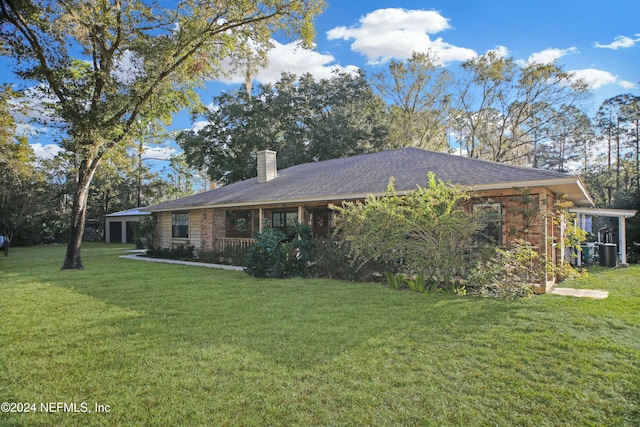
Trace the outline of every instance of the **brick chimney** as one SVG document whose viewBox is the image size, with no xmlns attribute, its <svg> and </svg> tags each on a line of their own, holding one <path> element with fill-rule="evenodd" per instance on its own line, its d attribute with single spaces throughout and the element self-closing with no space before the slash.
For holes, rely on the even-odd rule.
<svg viewBox="0 0 640 427">
<path fill-rule="evenodd" d="M 277 177 L 277 171 L 276 152 L 268 149 L 257 151 L 257 160 L 258 182 L 267 182 Z"/>
</svg>

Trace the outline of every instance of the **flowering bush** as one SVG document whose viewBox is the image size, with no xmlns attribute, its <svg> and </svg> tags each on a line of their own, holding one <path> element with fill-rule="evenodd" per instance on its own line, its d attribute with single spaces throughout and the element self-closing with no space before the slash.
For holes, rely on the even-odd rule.
<svg viewBox="0 0 640 427">
<path fill-rule="evenodd" d="M 534 295 L 535 286 L 545 275 L 545 264 L 540 258 L 539 254 L 532 248 L 530 243 L 519 239 L 510 249 L 504 249 L 496 248 L 494 254 L 488 261 L 478 264 L 470 274 L 466 288 L 468 294 L 472 294 L 499 298 L 510 299 L 528 298 Z"/>
</svg>

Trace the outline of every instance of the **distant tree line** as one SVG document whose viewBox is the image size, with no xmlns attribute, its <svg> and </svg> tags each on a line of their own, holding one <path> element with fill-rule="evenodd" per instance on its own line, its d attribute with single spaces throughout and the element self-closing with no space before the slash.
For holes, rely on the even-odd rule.
<svg viewBox="0 0 640 427">
<path fill-rule="evenodd" d="M 63 152 L 50 159 L 37 159 L 26 138 L 17 136 L 15 121 L 11 113 L 11 102 L 17 95 L 7 85 L 0 89 L 0 236 L 13 235 L 12 244 L 33 244 L 49 242 L 66 242 L 69 237 L 68 219 L 71 214 L 77 159 L 72 153 Z M 110 152 L 96 172 L 88 196 L 87 218 L 100 220 L 101 225 L 105 214 L 140 206 L 146 206 L 193 193 L 194 188 L 202 188 L 202 179 L 197 178 L 197 172 L 188 166 L 182 156 L 176 156 L 170 160 L 162 173 L 154 172 L 142 160 L 143 140 L 138 140 L 138 150 L 124 149 Z"/>
<path fill-rule="evenodd" d="M 225 184 L 256 176 L 255 152 L 266 147 L 278 151 L 278 166 L 282 168 L 301 163 L 411 146 L 520 165 L 580 174 L 599 207 L 640 208 L 640 97 L 626 93 L 605 100 L 595 114 L 589 115 L 584 108 L 590 94 L 585 84 L 553 64 L 520 65 L 513 60 L 490 53 L 464 63 L 454 70 L 439 67 L 433 54 L 415 54 L 407 61 L 392 61 L 385 70 L 368 77 L 363 72 L 353 73 L 338 72 L 330 78 L 315 79 L 309 74 L 298 76 L 286 72 L 277 83 L 255 86 L 243 85 L 214 97 L 213 107 L 204 114 L 208 124 L 199 130 L 185 131 L 176 137 L 185 154 L 173 159 L 162 174 L 152 172 L 142 159 L 143 147 L 161 131 L 140 128 L 132 134 L 132 142 L 114 147 L 102 155 L 88 191 L 86 217 L 100 219 L 107 213 L 191 194 L 195 188 L 194 176 L 202 172 L 202 180 Z M 17 138 L 8 102 L 16 95 L 6 86 L 0 93 L 0 211 L 0 234 L 16 231 L 16 242 L 26 243 L 67 239 L 81 157 L 69 150 L 50 160 L 36 160 L 25 138 Z"/>
<path fill-rule="evenodd" d="M 640 119 L 640 97 L 629 94 L 618 95 L 603 102 L 595 114 L 591 115 L 584 109 L 591 94 L 586 83 L 554 64 L 519 64 L 514 59 L 491 52 L 466 62 L 452 70 L 438 66 L 438 60 L 434 55 L 417 53 L 405 61 L 392 61 L 386 69 L 367 78 L 362 71 L 355 74 L 337 73 L 331 78 L 315 80 L 311 75 L 295 76 L 286 72 L 277 83 L 257 86 L 248 94 L 246 85 L 213 98 L 214 107 L 206 113 L 207 125 L 200 130 L 183 132 L 176 139 L 184 149 L 187 162 L 193 167 L 207 171 L 212 180 L 228 183 L 256 176 L 255 152 L 266 146 L 278 151 L 278 166 L 282 168 L 302 163 L 408 146 L 448 152 L 493 161 L 579 174 L 587 184 L 598 205 L 604 207 L 633 207 L 639 204 L 640 181 L 639 123 Z"/>
</svg>

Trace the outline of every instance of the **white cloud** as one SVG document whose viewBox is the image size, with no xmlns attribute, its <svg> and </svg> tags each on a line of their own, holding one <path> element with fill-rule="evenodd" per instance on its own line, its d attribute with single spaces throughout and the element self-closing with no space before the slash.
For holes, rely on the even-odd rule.
<svg viewBox="0 0 640 427">
<path fill-rule="evenodd" d="M 18 124 L 32 124 L 36 123 L 40 126 L 45 126 L 53 124 L 60 124 L 60 119 L 56 117 L 51 105 L 55 105 L 58 101 L 47 89 L 46 85 L 43 84 L 27 88 L 23 92 L 21 97 L 10 101 L 11 109 L 11 113 Z"/>
<path fill-rule="evenodd" d="M 494 49 L 488 50 L 486 54 L 488 54 L 487 55 L 492 53 L 497 56 L 495 57 L 501 58 L 505 58 L 509 56 L 509 51 L 507 47 L 503 46 L 498 46 Z"/>
<path fill-rule="evenodd" d="M 634 83 L 629 81 L 627 81 L 623 80 L 619 82 L 620 86 L 621 86 L 626 89 L 635 89 L 637 88 L 637 84 Z"/>
<path fill-rule="evenodd" d="M 571 47 L 566 49 L 549 48 L 539 52 L 533 54 L 527 59 L 527 64 L 551 64 L 555 62 L 562 57 L 571 54 L 579 52 L 576 47 Z"/>
<path fill-rule="evenodd" d="M 588 84 L 590 88 L 594 90 L 606 85 L 612 84 L 628 90 L 635 89 L 638 87 L 636 83 L 620 79 L 619 77 L 607 71 L 595 69 L 585 69 L 581 70 L 576 70 L 570 71 L 575 77 L 584 79 Z"/>
<path fill-rule="evenodd" d="M 145 146 L 144 148 L 143 159 L 160 160 L 170 160 L 171 157 L 176 155 L 178 151 L 174 148 L 169 146 L 163 146 L 153 147 Z"/>
<path fill-rule="evenodd" d="M 133 83 L 137 79 L 145 75 L 143 58 L 136 54 L 136 53 L 126 49 L 123 53 L 114 60 L 114 68 L 111 73 L 111 76 L 118 81 L 128 85 Z"/>
<path fill-rule="evenodd" d="M 416 10 L 409 10 L 397 8 L 390 8 L 376 10 L 359 19 L 359 25 L 347 28 L 341 25 L 326 32 L 328 40 L 341 40 L 352 41 L 351 50 L 365 56 L 370 64 L 377 64 L 384 63 L 394 58 L 401 59 L 407 59 L 415 52 L 433 52 L 443 64 L 455 61 L 464 61 L 477 56 L 476 52 L 470 49 L 455 46 L 448 43 L 439 38 L 432 40 L 430 36 L 450 28 L 449 21 L 436 11 Z"/>
<path fill-rule="evenodd" d="M 43 145 L 40 143 L 35 143 L 30 145 L 34 152 L 36 158 L 41 159 L 52 159 L 58 154 L 65 150 L 56 144 L 49 144 Z"/>
<path fill-rule="evenodd" d="M 209 121 L 205 120 L 200 120 L 192 123 L 192 126 L 188 129 L 189 131 L 198 132 L 203 129 L 210 124 Z"/>
<path fill-rule="evenodd" d="M 594 46 L 598 48 L 605 48 L 609 49 L 616 50 L 620 48 L 628 48 L 633 47 L 636 43 L 640 43 L 640 34 L 636 34 L 634 35 L 639 38 L 633 39 L 623 35 L 615 37 L 613 42 L 609 44 L 602 44 L 598 42 L 594 43 Z"/>
<path fill-rule="evenodd" d="M 274 47 L 269 52 L 269 62 L 268 66 L 257 73 L 256 79 L 262 83 L 273 83 L 280 80 L 282 71 L 290 72 L 297 75 L 301 75 L 305 73 L 310 73 L 317 79 L 328 78 L 332 77 L 334 71 L 351 72 L 357 71 L 359 67 L 351 66 L 345 67 L 335 64 L 335 56 L 328 54 L 323 54 L 318 52 L 303 48 L 297 43 L 291 43 L 284 45 L 274 41 Z"/>
<path fill-rule="evenodd" d="M 359 68 L 355 66 L 342 66 L 335 63 L 335 56 L 328 54 L 323 54 L 313 50 L 302 48 L 299 42 L 294 42 L 286 44 L 279 43 L 278 41 L 272 40 L 273 47 L 268 53 L 268 65 L 264 68 L 259 70 L 253 79 L 261 83 L 274 83 L 280 80 L 282 72 L 289 72 L 299 76 L 306 73 L 310 73 L 317 79 L 326 78 L 330 78 L 336 70 L 349 73 L 356 72 Z M 245 78 L 244 74 L 238 73 L 225 77 L 218 80 L 229 84 L 245 83 Z"/>
<path fill-rule="evenodd" d="M 606 71 L 595 69 L 583 69 L 581 70 L 573 70 L 568 72 L 571 73 L 577 78 L 582 79 L 588 84 L 591 89 L 597 89 L 605 85 L 618 83 L 618 78 L 611 73 Z"/>
</svg>

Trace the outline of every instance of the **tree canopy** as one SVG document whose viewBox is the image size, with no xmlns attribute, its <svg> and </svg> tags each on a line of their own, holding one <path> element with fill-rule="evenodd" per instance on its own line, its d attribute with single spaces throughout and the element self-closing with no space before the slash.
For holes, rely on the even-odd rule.
<svg viewBox="0 0 640 427">
<path fill-rule="evenodd" d="M 188 162 L 200 169 L 206 169 L 212 180 L 229 183 L 257 176 L 255 153 L 259 150 L 268 147 L 278 152 L 278 167 L 283 168 L 302 163 L 367 153 L 380 150 L 388 146 L 389 125 L 383 101 L 373 93 L 363 74 L 339 73 L 328 79 L 315 80 L 309 73 L 299 77 L 285 73 L 277 83 L 260 86 L 255 94 L 248 94 L 244 86 L 234 91 L 226 92 L 214 98 L 213 103 L 215 107 L 206 114 L 207 124 L 203 129 L 183 132 L 178 138 L 179 143 L 185 151 Z"/>
<path fill-rule="evenodd" d="M 322 0 L 217 1 L 183 0 L 165 6 L 158 2 L 109 0 L 90 2 L 70 0 L 36 2 L 27 0 L 0 0 L 0 35 L 3 41 L 2 53 L 14 58 L 16 74 L 26 81 L 35 81 L 59 120 L 64 148 L 76 155 L 77 173 L 71 223 L 71 236 L 62 268 L 82 268 L 80 249 L 84 226 L 88 194 L 92 178 L 103 157 L 117 145 L 131 143 L 138 122 L 169 121 L 172 114 L 186 107 L 200 106 L 196 88 L 207 80 L 224 74 L 230 69 L 265 58 L 273 33 L 282 33 L 301 38 L 308 46 L 313 38 L 313 19 L 323 8 Z"/>
<path fill-rule="evenodd" d="M 0 235 L 13 237 L 16 231 L 28 221 L 34 221 L 41 212 L 44 204 L 44 199 L 42 195 L 44 191 L 44 177 L 36 167 L 34 154 L 25 137 L 16 137 L 14 120 L 10 112 L 9 102 L 16 95 L 5 85 L 0 90 Z"/>
<path fill-rule="evenodd" d="M 540 142 L 549 138 L 546 128 L 555 119 L 563 114 L 563 110 L 577 105 L 589 95 L 587 84 L 564 70 L 558 65 L 533 63 L 521 66 L 512 58 L 499 56 L 494 51 L 461 64 L 462 72 L 456 83 L 455 105 L 456 110 L 452 116 L 453 123 L 452 127 L 462 150 L 468 155 L 494 161 L 518 164 L 533 164 Z"/>
</svg>

